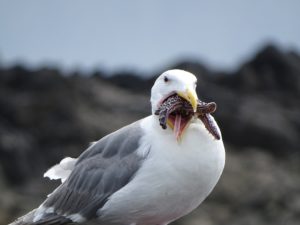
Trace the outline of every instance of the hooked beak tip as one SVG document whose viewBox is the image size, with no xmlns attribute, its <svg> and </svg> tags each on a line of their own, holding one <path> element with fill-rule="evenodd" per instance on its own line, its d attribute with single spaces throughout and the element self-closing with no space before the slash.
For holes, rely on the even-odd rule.
<svg viewBox="0 0 300 225">
<path fill-rule="evenodd" d="M 181 97 L 188 101 L 191 105 L 193 109 L 194 112 L 198 111 L 197 110 L 197 106 L 198 98 L 195 90 L 188 89 L 187 88 L 185 92 L 178 92 L 177 94 Z"/>
</svg>

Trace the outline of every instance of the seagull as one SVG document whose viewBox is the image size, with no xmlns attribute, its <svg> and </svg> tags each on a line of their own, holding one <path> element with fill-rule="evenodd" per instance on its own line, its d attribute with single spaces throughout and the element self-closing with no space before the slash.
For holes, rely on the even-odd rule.
<svg viewBox="0 0 300 225">
<path fill-rule="evenodd" d="M 206 120 L 196 116 L 197 106 L 201 102 L 198 98 L 196 92 L 197 78 L 191 73 L 183 70 L 173 69 L 162 73 L 156 80 L 151 90 L 151 98 L 152 114 L 112 133 L 95 142 L 77 158 L 66 158 L 46 172 L 44 176 L 53 179 L 60 179 L 62 183 L 50 194 L 40 206 L 12 223 L 10 225 L 23 225 L 28 224 L 41 225 L 64 224 L 75 223 L 109 225 L 166 225 L 189 213 L 200 205 L 211 192 L 217 183 L 222 173 L 225 162 L 225 151 L 219 127 L 214 119 L 210 114 L 206 114 Z M 160 116 L 158 111 L 175 95 L 186 101 L 193 111 L 176 110 L 166 115 L 166 124 L 163 128 L 159 121 Z"/>
</svg>

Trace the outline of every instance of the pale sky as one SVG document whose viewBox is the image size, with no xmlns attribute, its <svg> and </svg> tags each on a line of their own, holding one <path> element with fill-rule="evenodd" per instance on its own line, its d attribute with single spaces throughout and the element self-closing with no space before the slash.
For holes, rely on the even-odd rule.
<svg viewBox="0 0 300 225">
<path fill-rule="evenodd" d="M 201 1 L 149 0 L 129 0 L 125 1 L 109 0 L 105 1 L 97 0 L 0 0 L 0 64 L 5 65 L 12 64 L 17 61 L 21 61 L 32 66 L 37 66 L 43 64 L 51 64 L 58 65 L 65 69 L 77 68 L 90 69 L 98 68 L 109 70 L 120 70 L 124 68 L 147 72 L 154 71 L 183 58 L 193 58 L 215 69 L 232 69 L 252 55 L 259 47 L 268 42 L 272 41 L 284 49 L 294 49 L 300 53 L 300 1 L 296 0 L 218 0 Z"/>
</svg>

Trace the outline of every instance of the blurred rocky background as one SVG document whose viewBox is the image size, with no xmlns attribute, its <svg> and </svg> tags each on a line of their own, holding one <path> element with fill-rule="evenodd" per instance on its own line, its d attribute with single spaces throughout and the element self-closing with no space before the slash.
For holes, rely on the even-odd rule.
<svg viewBox="0 0 300 225">
<path fill-rule="evenodd" d="M 208 69 L 198 61 L 181 61 L 159 71 L 147 78 L 138 73 L 122 71 L 114 74 L 108 74 L 99 70 L 84 76 L 77 72 L 65 74 L 55 68 L 30 69 L 23 65 L 18 65 L 8 68 L 0 68 L 0 225 L 5 224 L 39 205 L 43 200 L 59 183 L 43 179 L 43 173 L 51 166 L 57 163 L 65 156 L 77 157 L 91 142 L 129 123 L 148 115 L 150 111 L 149 99 L 151 86 L 157 75 L 169 68 L 178 68 L 188 70 L 198 76 L 198 96 L 205 101 L 214 101 L 219 105 L 215 116 L 222 130 L 227 152 L 227 160 L 224 173 L 217 187 L 205 202 L 193 213 L 174 223 L 174 225 L 257 225 L 261 224 L 284 225 L 295 225 L 300 223 L 300 59 L 299 53 L 280 50 L 274 46 L 270 45 L 260 49 L 253 58 L 243 64 L 234 72 L 216 72 Z"/>
</svg>

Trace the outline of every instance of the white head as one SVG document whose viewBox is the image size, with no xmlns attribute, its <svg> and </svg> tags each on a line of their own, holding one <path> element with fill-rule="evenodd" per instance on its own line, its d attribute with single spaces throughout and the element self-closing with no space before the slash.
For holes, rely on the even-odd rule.
<svg viewBox="0 0 300 225">
<path fill-rule="evenodd" d="M 197 78 L 191 73 L 183 70 L 176 69 L 172 70 L 169 70 L 160 75 L 155 82 L 151 90 L 151 97 L 152 113 L 154 113 L 159 106 L 163 101 L 165 99 L 169 96 L 175 93 L 182 97 L 191 103 L 195 111 L 196 110 L 198 98 L 196 92 Z"/>
</svg>

